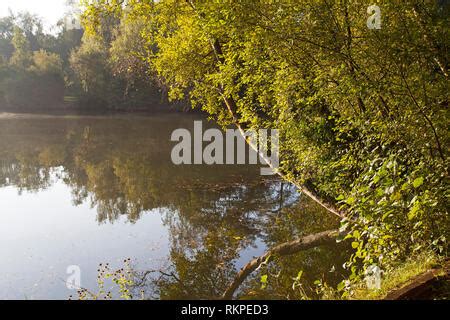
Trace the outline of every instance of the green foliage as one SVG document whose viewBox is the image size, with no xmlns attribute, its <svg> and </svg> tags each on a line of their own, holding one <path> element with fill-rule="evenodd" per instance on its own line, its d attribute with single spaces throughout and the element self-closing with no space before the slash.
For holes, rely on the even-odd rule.
<svg viewBox="0 0 450 320">
<path fill-rule="evenodd" d="M 3 66 L 0 72 L 2 76 L 0 80 L 0 101 L 5 107 L 21 110 L 28 110 L 32 109 L 39 110 L 45 109 L 53 106 L 58 107 L 62 104 L 64 93 L 64 83 L 62 62 L 59 56 L 42 50 L 33 52 L 25 50 L 26 46 L 15 44 L 17 48 L 11 59 L 11 64 Z M 27 44 L 26 40 L 22 36 L 18 36 L 19 40 L 16 39 L 18 43 Z"/>
<path fill-rule="evenodd" d="M 0 108 L 16 111 L 26 109 L 31 110 L 61 108 L 65 103 L 67 107 L 90 108 L 104 109 L 108 108 L 153 109 L 162 107 L 162 92 L 154 72 L 149 72 L 148 63 L 142 60 L 151 50 L 141 36 L 141 30 L 146 28 L 145 21 L 138 22 L 119 17 L 120 10 L 116 13 L 104 12 L 99 22 L 99 33 L 95 36 L 84 35 L 83 30 L 69 30 L 64 27 L 62 19 L 58 25 L 59 31 L 56 35 L 44 33 L 41 20 L 36 16 L 25 12 L 0 19 L 0 65 L 9 65 L 8 76 L 0 80 L 1 89 Z M 65 95 L 75 97 L 70 104 L 61 97 Z M 23 90 L 29 94 L 30 101 L 22 94 Z M 61 87 L 60 76 L 64 81 Z"/>
<path fill-rule="evenodd" d="M 366 281 L 356 281 L 347 293 L 353 299 L 369 300 L 384 299 L 391 290 L 395 290 L 405 286 L 411 283 L 411 280 L 430 270 L 445 264 L 435 253 L 426 250 L 418 254 L 413 254 L 403 261 L 396 263 L 393 267 L 388 270 L 390 272 L 384 272 L 382 277 L 381 286 L 379 289 L 367 288 Z"/>
<path fill-rule="evenodd" d="M 0 95 L 0 108 L 15 111 L 23 111 L 42 110 L 52 108 L 61 108 L 63 104 L 63 99 L 65 92 L 65 80 L 68 73 L 67 66 L 59 53 L 55 53 L 59 45 L 63 43 L 61 34 L 56 37 L 52 35 L 44 34 L 41 20 L 35 16 L 27 13 L 21 13 L 0 19 L 0 57 L 1 62 Z"/>
<path fill-rule="evenodd" d="M 265 289 L 267 286 L 268 279 L 268 275 L 266 274 L 265 274 L 261 276 L 261 289 Z"/>
<path fill-rule="evenodd" d="M 110 50 L 109 63 L 113 76 L 123 81 L 124 88 L 122 90 L 126 99 L 131 101 L 136 104 L 158 104 L 162 99 L 160 92 L 159 94 L 160 84 L 155 73 L 151 71 L 149 64 L 146 58 L 152 52 L 153 48 L 143 39 L 141 35 L 146 28 L 146 21 L 141 19 L 136 21 L 132 20 L 122 19 L 119 27 L 115 30 L 114 39 L 110 45 Z"/>
<path fill-rule="evenodd" d="M 91 37 L 84 37 L 82 45 L 71 54 L 70 59 L 70 63 L 72 68 L 79 79 L 83 89 L 85 92 L 97 97 L 101 97 L 103 92 L 106 92 L 109 84 L 109 75 L 107 63 L 107 49 L 102 42 L 95 38 Z"/>
<path fill-rule="evenodd" d="M 367 29 L 367 1 L 263 1 L 215 2 L 166 0 L 156 2 L 129 1 L 126 7 L 113 3 L 89 6 L 85 14 L 88 32 L 98 33 L 101 17 L 107 12 L 116 17 L 122 15 L 133 21 L 148 21 L 148 26 L 141 31 L 141 36 L 153 50 L 144 57 L 170 89 L 169 96 L 174 99 L 188 97 L 193 105 L 206 111 L 222 125 L 236 123 L 245 128 L 278 128 L 281 132 L 281 171 L 287 178 L 312 190 L 326 201 L 337 198 L 346 217 L 342 229 L 347 230 L 355 252 L 348 264 L 355 279 L 361 272 L 361 265 L 378 264 L 385 269 L 392 262 L 403 259 L 411 252 L 429 248 L 446 255 L 449 225 L 448 214 L 448 149 L 448 73 L 449 21 L 442 8 L 433 1 L 378 1 L 383 21 L 381 30 Z"/>
<path fill-rule="evenodd" d="M 63 77 L 63 70 L 62 61 L 60 57 L 56 54 L 47 52 L 41 49 L 42 50 L 37 51 L 33 53 L 32 61 L 32 65 L 29 69 L 39 75 L 52 75 L 56 76 Z"/>
<path fill-rule="evenodd" d="M 12 42 L 13 33 L 14 29 L 13 19 L 10 17 L 4 17 L 0 19 L 0 57 L 3 62 L 9 61 L 14 51 L 14 48 Z"/>
<path fill-rule="evenodd" d="M 11 64 L 19 68 L 28 68 L 31 63 L 32 56 L 30 44 L 22 29 L 16 26 L 14 29 L 14 34 L 12 40 L 12 44 L 14 47 L 14 52 L 11 58 Z"/>
</svg>

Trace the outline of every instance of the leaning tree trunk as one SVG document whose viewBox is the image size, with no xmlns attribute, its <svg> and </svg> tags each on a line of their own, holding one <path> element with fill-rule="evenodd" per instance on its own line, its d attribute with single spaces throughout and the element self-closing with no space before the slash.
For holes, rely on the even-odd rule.
<svg viewBox="0 0 450 320">
<path fill-rule="evenodd" d="M 303 193 L 328 211 L 342 218 L 345 216 L 344 212 L 338 209 L 335 203 L 321 196 L 317 190 L 309 186 L 302 185 L 297 182 L 288 179 L 278 171 L 276 171 L 282 178 L 291 183 L 292 183 Z M 236 115 L 237 105 L 234 99 L 224 94 L 225 90 L 221 84 L 218 89 L 222 97 L 226 107 L 232 118 L 234 123 L 242 134 L 244 133 L 244 128 L 240 125 Z M 217 63 L 221 64 L 225 64 L 222 47 L 220 41 L 211 36 L 205 31 L 206 35 L 209 40 L 211 46 Z M 204 19 L 203 15 L 197 11 L 195 4 L 192 0 L 186 0 L 187 3 L 192 9 L 199 19 Z M 273 169 L 274 169 L 268 158 L 262 155 L 262 157 L 267 164 Z M 258 147 L 246 140 L 253 149 L 258 153 Z"/>
<path fill-rule="evenodd" d="M 298 182 L 290 180 L 280 172 L 274 168 L 270 160 L 263 154 L 258 151 L 258 147 L 252 142 L 245 139 L 245 131 L 239 123 L 238 119 L 236 116 L 237 105 L 232 97 L 227 97 L 224 93 L 224 88 L 220 86 L 219 91 L 221 94 L 228 111 L 233 119 L 234 124 L 236 125 L 240 132 L 251 148 L 255 150 L 274 171 L 281 177 L 285 180 L 293 184 L 304 194 L 320 205 L 328 211 L 342 218 L 345 216 L 344 212 L 338 209 L 335 203 L 329 201 L 321 196 L 314 188 L 299 184 Z M 212 45 L 217 61 L 224 64 L 223 53 L 220 44 L 217 40 L 212 43 Z"/>
</svg>

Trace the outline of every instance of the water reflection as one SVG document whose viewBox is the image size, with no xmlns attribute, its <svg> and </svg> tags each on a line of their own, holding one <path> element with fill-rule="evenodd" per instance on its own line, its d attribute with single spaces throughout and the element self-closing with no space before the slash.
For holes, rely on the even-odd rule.
<svg viewBox="0 0 450 320">
<path fill-rule="evenodd" d="M 170 152 L 173 145 L 168 139 L 175 128 L 192 128 L 194 118 L 175 115 L 150 117 L 117 116 L 113 117 L 19 117 L 0 120 L 0 188 L 13 187 L 20 194 L 24 192 L 40 193 L 61 182 L 70 189 L 73 206 L 80 207 L 87 204 L 96 210 L 98 224 L 113 223 L 122 217 L 135 224 L 146 214 L 160 212 L 163 225 L 167 228 L 170 246 L 167 253 L 169 262 L 162 273 L 146 277 L 143 286 L 149 297 L 168 299 L 200 299 L 220 296 L 240 267 L 256 253 L 262 253 L 264 249 L 296 237 L 336 227 L 337 221 L 314 204 L 301 198 L 293 187 L 275 179 L 261 179 L 258 166 L 176 166 L 171 163 Z M 239 294 L 243 296 L 273 298 L 298 298 L 292 287 L 292 276 L 302 269 L 310 281 L 324 277 L 338 282 L 341 272 L 329 273 L 330 267 L 342 265 L 344 257 L 343 250 L 332 247 L 315 249 L 287 258 L 279 259 L 248 279 Z M 262 272 L 276 273 L 285 270 L 265 290 L 260 289 L 259 278 Z M 37 208 L 37 214 L 46 214 Z M 132 258 L 134 248 L 129 248 Z"/>
<path fill-rule="evenodd" d="M 14 186 L 21 192 L 25 190 L 37 192 L 48 188 L 52 183 L 52 178 L 61 179 L 71 188 L 75 205 L 87 202 L 98 208 L 98 217 L 99 223 L 108 220 L 112 222 L 120 215 L 126 215 L 130 221 L 137 221 L 142 212 L 161 207 L 166 207 L 182 212 L 186 217 L 201 210 L 206 216 L 232 208 L 238 211 L 247 207 L 257 209 L 258 204 L 268 204 L 277 192 L 267 187 L 270 181 L 263 181 L 259 178 L 257 167 L 235 166 L 231 167 L 197 166 L 176 166 L 171 163 L 170 154 L 172 143 L 168 141 L 172 130 L 179 127 L 190 127 L 193 119 L 171 116 L 143 120 L 138 118 L 95 118 L 57 119 L 53 118 L 4 120 L 0 127 L 0 134 L 2 138 L 0 142 L 0 186 Z M 288 188 L 284 197 L 288 198 L 292 190 Z"/>
</svg>

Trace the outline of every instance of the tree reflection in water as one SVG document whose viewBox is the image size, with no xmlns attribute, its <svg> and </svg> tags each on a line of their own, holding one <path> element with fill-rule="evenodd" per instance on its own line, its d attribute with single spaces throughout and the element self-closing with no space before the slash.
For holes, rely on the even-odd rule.
<svg viewBox="0 0 450 320">
<path fill-rule="evenodd" d="M 131 223 L 137 222 L 142 215 L 156 208 L 164 208 L 163 220 L 170 233 L 170 262 L 166 269 L 147 273 L 142 284 L 136 290 L 144 289 L 149 297 L 167 299 L 203 299 L 220 297 L 248 256 L 245 251 L 263 250 L 294 238 L 337 227 L 338 221 L 315 204 L 301 197 L 293 187 L 274 178 L 264 179 L 259 175 L 259 166 L 176 166 L 171 163 L 170 154 L 173 144 L 168 140 L 173 129 L 193 127 L 193 119 L 186 116 L 165 116 L 157 117 L 42 117 L 38 119 L 27 117 L 0 121 L 0 187 L 13 186 L 20 191 L 37 192 L 49 188 L 57 179 L 71 187 L 74 206 L 87 202 L 97 209 L 98 223 L 113 222 L 121 216 L 126 216 Z M 346 258 L 345 250 L 336 245 L 312 249 L 291 256 L 280 258 L 259 269 L 246 280 L 238 293 L 238 297 L 271 298 L 301 298 L 301 291 L 292 288 L 293 279 L 301 269 L 305 279 L 305 289 L 309 292 L 313 281 L 323 278 L 332 283 L 338 282 L 344 273 L 340 267 Z M 261 289 L 260 279 L 263 274 L 269 275 L 268 287 Z M 329 272 L 332 267 L 337 271 Z"/>
</svg>

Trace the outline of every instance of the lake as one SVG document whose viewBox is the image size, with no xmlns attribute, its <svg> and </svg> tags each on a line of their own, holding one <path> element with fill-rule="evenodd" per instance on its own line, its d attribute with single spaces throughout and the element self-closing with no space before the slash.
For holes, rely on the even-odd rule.
<svg viewBox="0 0 450 320">
<path fill-rule="evenodd" d="M 295 187 L 273 176 L 260 176 L 260 165 L 173 165 L 170 156 L 175 143 L 170 141 L 171 132 L 178 128 L 192 128 L 194 120 L 203 120 L 206 127 L 214 126 L 200 116 L 181 114 L 165 114 L 152 116 L 122 115 L 98 116 L 38 116 L 24 115 L 0 117 L 0 258 L 0 299 L 66 299 L 77 296 L 76 290 L 68 289 L 66 281 L 70 275 L 70 265 L 79 268 L 82 287 L 94 291 L 98 288 L 97 280 L 99 265 L 108 263 L 112 270 L 123 268 L 125 260 L 130 258 L 129 267 L 142 281 L 134 287 L 147 299 L 201 299 L 218 297 L 242 266 L 271 247 L 294 238 L 338 227 L 339 221 L 296 191 Z M 298 298 L 292 287 L 292 280 L 302 270 L 302 289 L 314 293 L 314 280 L 327 280 L 330 284 L 339 282 L 345 274 L 341 267 L 348 257 L 345 247 L 337 244 L 308 250 L 292 256 L 277 259 L 272 265 L 261 268 L 246 280 L 239 292 L 242 296 L 260 298 Z M 261 284 L 261 277 L 268 274 L 268 286 Z M 106 283 L 108 290 L 117 291 L 113 284 Z"/>
</svg>

